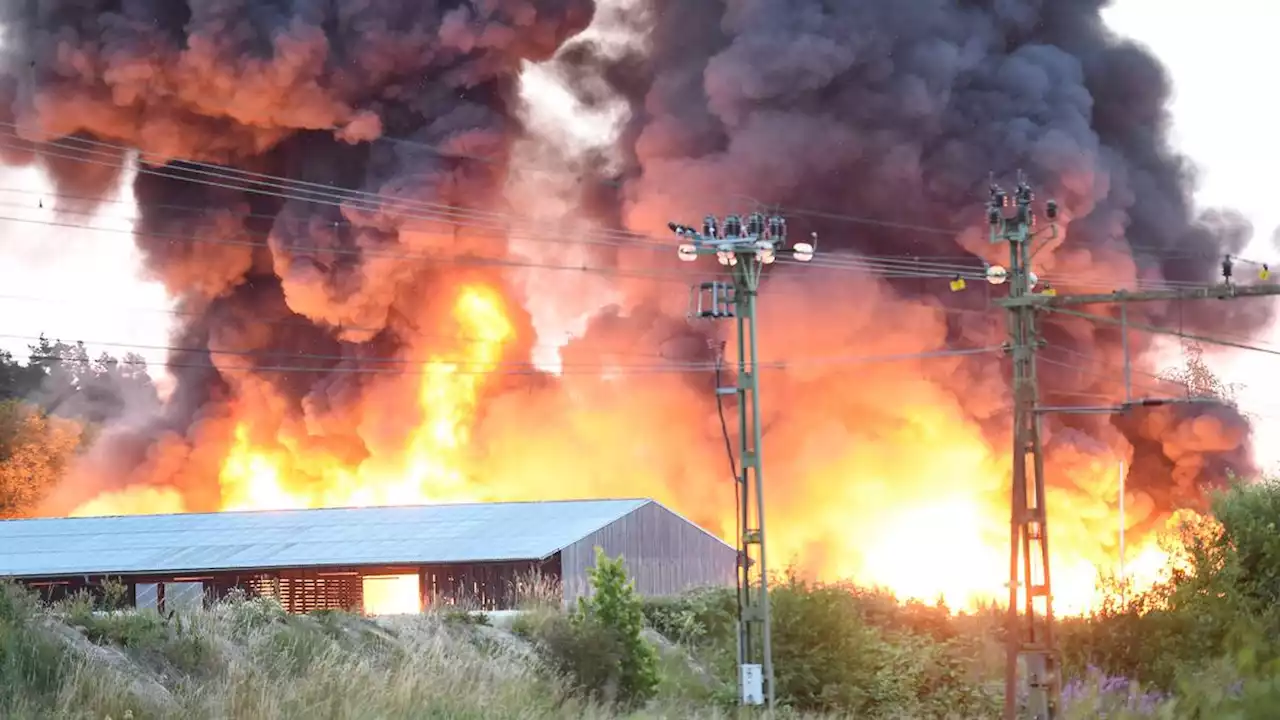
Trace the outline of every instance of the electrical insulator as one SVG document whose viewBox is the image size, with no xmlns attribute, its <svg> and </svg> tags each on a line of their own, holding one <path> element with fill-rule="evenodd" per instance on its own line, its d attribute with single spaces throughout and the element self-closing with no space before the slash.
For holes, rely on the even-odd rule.
<svg viewBox="0 0 1280 720">
<path fill-rule="evenodd" d="M 1049 220 L 1056 220 L 1058 213 L 1058 206 L 1057 202 L 1053 200 L 1049 200 L 1046 205 L 1046 215 Z"/>
<path fill-rule="evenodd" d="M 1232 260 L 1230 256 L 1226 256 L 1222 263 L 1222 276 L 1225 282 L 1230 282 L 1232 278 L 1233 268 Z"/>
<path fill-rule="evenodd" d="M 724 238 L 738 238 L 742 236 L 742 225 L 741 218 L 736 215 L 730 215 L 725 218 L 724 225 Z"/>
<path fill-rule="evenodd" d="M 753 213 L 748 218 L 747 222 L 746 235 L 750 237 L 761 238 L 764 233 L 764 219 L 762 215 L 758 213 Z"/>
<path fill-rule="evenodd" d="M 704 219 L 703 232 L 704 238 L 713 239 L 717 238 L 718 222 L 714 216 L 708 216 Z"/>
<path fill-rule="evenodd" d="M 992 205 L 988 210 L 988 220 L 990 225 L 995 226 L 1000 224 L 1001 216 L 999 207 Z"/>
</svg>

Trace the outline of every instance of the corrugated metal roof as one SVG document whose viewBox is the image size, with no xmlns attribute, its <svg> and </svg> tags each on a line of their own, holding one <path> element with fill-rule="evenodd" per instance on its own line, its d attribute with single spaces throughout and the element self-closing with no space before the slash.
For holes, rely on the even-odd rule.
<svg viewBox="0 0 1280 720">
<path fill-rule="evenodd" d="M 290 567 L 455 563 L 543 559 L 652 501 L 631 499 L 294 510 L 200 514 L 11 520 L 0 522 L 0 576 L 25 578 L 91 574 L 129 574 L 243 570 Z"/>
</svg>

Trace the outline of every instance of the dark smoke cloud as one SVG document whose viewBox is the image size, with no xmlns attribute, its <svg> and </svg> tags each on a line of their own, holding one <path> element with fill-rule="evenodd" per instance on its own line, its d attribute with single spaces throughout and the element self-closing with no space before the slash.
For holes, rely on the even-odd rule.
<svg viewBox="0 0 1280 720">
<path fill-rule="evenodd" d="M 972 256 L 1003 263 L 1003 249 L 988 250 L 983 234 L 961 232 L 979 225 L 989 171 L 1008 184 L 1017 170 L 1026 170 L 1041 198 L 1056 197 L 1069 220 L 1065 241 L 1041 254 L 1036 263 L 1062 291 L 1106 291 L 1144 281 L 1215 283 L 1223 256 L 1241 251 L 1253 233 L 1246 219 L 1231 211 L 1196 213 L 1192 203 L 1195 169 L 1170 145 L 1168 107 L 1172 81 L 1149 51 L 1112 35 L 1100 20 L 1102 0 L 887 0 L 835 3 L 818 0 L 649 0 L 647 52 L 617 59 L 582 45 L 560 56 L 564 75 L 606 77 L 631 101 L 635 117 L 623 136 L 636 160 L 618 202 L 631 227 L 661 233 L 668 219 L 697 223 L 704 214 L 751 209 L 747 199 L 920 226 L 957 228 L 956 232 L 935 234 L 793 216 L 792 231 L 819 230 L 825 249 L 872 255 Z M 1226 471 L 1251 472 L 1247 421 L 1230 407 L 1150 411 L 1115 423 L 1134 448 L 1132 476 L 1163 508 L 1191 501 L 1197 490 L 1220 480 Z M 1041 368 L 1048 404 L 1099 404 L 1122 397 L 1120 335 L 1115 326 L 1059 317 L 1046 321 L 1047 356 L 1060 363 Z M 1263 328 L 1274 316 L 1270 301 L 1155 303 L 1132 308 L 1134 321 L 1184 330 L 1248 335 Z M 955 390 L 998 447 L 1008 435 L 1008 406 L 974 398 L 1007 397 L 1007 369 L 987 357 L 952 368 L 939 381 Z M 1058 417 L 1049 422 L 1050 449 L 1068 462 L 1104 447 L 1112 418 Z M 985 290 L 956 299 L 943 281 L 896 280 L 889 283 L 904 297 L 970 311 L 987 308 Z M 981 347 L 1004 341 L 1000 320 L 954 311 L 948 319 L 947 341 Z M 812 322 L 849 326 L 847 308 L 811 311 Z M 1132 335 L 1135 358 L 1152 346 L 1150 335 Z M 832 299 L 810 285 L 815 309 Z M 1070 471 L 1058 471 L 1057 483 L 1071 485 Z M 847 349 L 879 344 L 868 336 Z M 894 422 L 892 409 L 879 412 L 883 422 Z"/>
<path fill-rule="evenodd" d="M 1222 254 L 1239 250 L 1251 232 L 1236 214 L 1195 215 L 1190 198 L 1195 172 L 1168 140 L 1169 77 L 1149 52 L 1110 36 L 1099 18 L 1102 0 L 635 0 L 623 23 L 648 33 L 643 51 L 621 54 L 578 41 L 554 61 L 592 106 L 609 101 L 607 87 L 631 100 L 634 118 L 621 132 L 622 190 L 613 197 L 596 184 L 583 202 L 590 213 L 640 231 L 662 232 L 669 219 L 695 223 L 706 213 L 742 210 L 746 199 L 957 231 L 925 233 L 795 215 L 793 232 L 819 231 L 826 252 L 1000 259 L 978 234 L 988 172 L 1007 183 L 1018 168 L 1027 171 L 1042 197 L 1059 199 L 1070 224 L 1065 239 L 1037 259 L 1062 290 L 1106 290 L 1079 280 L 1212 282 Z M 522 61 L 546 59 L 593 17 L 591 0 L 280 2 L 238 0 L 63 1 L 0 6 L 8 41 L 0 74 L 0 122 L 15 122 L 26 140 L 87 138 L 141 147 L 172 179 L 143 174 L 134 182 L 142 213 L 138 240 L 150 269 L 197 317 L 180 331 L 182 344 L 269 359 L 322 353 L 318 369 L 355 367 L 363 356 L 393 354 L 430 327 L 414 306 L 444 274 L 404 256 L 485 241 L 414 231 L 414 216 L 393 203 L 329 206 L 185 183 L 199 161 L 421 202 L 495 203 L 508 149 L 520 130 L 514 111 L 515 76 Z M 938 407 L 938 417 L 959 413 L 983 429 L 992 448 L 1008 447 L 1007 367 L 987 357 L 851 369 L 796 366 L 770 376 L 770 415 L 771 459 L 787 468 L 782 507 L 829 496 L 832 487 L 795 487 L 805 478 L 827 478 L 826 455 L 905 435 L 924 445 L 937 439 L 901 408 Z M 1004 340 L 1001 318 L 989 310 L 985 286 L 957 298 L 942 281 L 875 281 L 845 273 L 794 275 L 779 267 L 769 289 L 789 290 L 765 310 L 764 346 L 819 356 L 917 352 L 948 344 L 993 345 Z M 353 426 L 344 410 L 387 390 L 350 374 L 266 372 L 223 355 L 196 352 L 171 363 L 182 380 L 159 442 L 128 445 L 140 475 L 187 488 L 195 506 L 216 505 L 209 480 L 185 468 L 214 469 L 220 448 L 190 438 L 226 435 L 228 399 L 284 395 L 310 432 L 350 445 L 351 458 L 384 442 L 382 431 Z M 1117 424 L 1133 449 L 1134 482 L 1165 508 L 1248 461 L 1247 424 L 1234 410 L 1181 409 L 1146 413 Z M 607 346 L 705 360 L 707 344 L 669 316 L 684 310 L 684 288 L 636 281 L 626 311 L 607 309 L 567 353 L 586 364 Z M 1046 324 L 1047 356 L 1073 367 L 1045 365 L 1046 402 L 1089 404 L 1119 397 L 1120 336 L 1113 326 L 1057 317 Z M 692 412 L 706 413 L 708 438 L 717 434 L 703 378 L 655 379 L 641 399 L 631 438 L 667 435 Z M 1246 335 L 1272 319 L 1270 304 L 1243 302 L 1144 306 L 1131 314 L 1135 322 Z M 38 162 L 64 187 L 82 192 L 114 183 L 112 156 L 83 143 L 50 155 L 8 138 L 5 162 Z M 1055 418 L 1046 431 L 1061 487 L 1116 435 L 1110 418 Z M 684 463 L 672 455 L 672 477 L 703 475 L 724 458 Z M 519 425 L 540 408 L 511 401 L 490 413 Z M 598 261 L 652 267 L 652 257 L 614 250 Z M 616 392 L 599 392 L 599 416 L 631 409 Z M 541 378 L 527 392 L 571 405 Z M 678 412 L 659 402 L 659 387 L 683 399 Z M 1149 348 L 1149 338 L 1134 335 L 1135 353 Z M 104 172 L 80 174 L 90 159 Z"/>
<path fill-rule="evenodd" d="M 363 383 L 359 376 L 338 371 L 361 365 L 361 358 L 395 352 L 403 343 L 393 325 L 412 323 L 412 303 L 397 311 L 403 292 L 431 293 L 433 269 L 405 256 L 441 248 L 432 233 L 407 231 L 418 218 L 402 203 L 306 202 L 237 189 L 202 162 L 408 201 L 480 205 L 496 200 L 509 144 L 518 133 L 514 90 L 521 63 L 548 59 L 566 39 L 589 25 L 595 8 L 591 0 L 500 0 L 478 3 L 443 0 L 272 1 L 252 0 L 132 0 L 128 2 L 67 0 L 0 5 L 5 44 L 0 52 L 0 160 L 9 165 L 37 163 L 54 179 L 62 198 L 106 196 L 120 184 L 127 158 L 116 146 L 139 147 L 145 154 L 132 189 L 140 206 L 136 235 L 149 273 L 179 299 L 191 321 L 179 329 L 174 343 L 216 352 L 176 353 L 169 364 L 180 381 L 168 416 L 143 433 L 170 432 L 140 459 L 134 441 L 116 438 L 117 455 L 152 465 L 176 465 L 163 445 L 190 442 L 230 399 L 262 389 L 281 394 L 323 426 Z M 306 364 L 308 354 L 348 359 L 312 361 L 308 372 L 284 373 L 254 367 Z M 170 483 L 172 471 L 141 472 Z"/>
</svg>

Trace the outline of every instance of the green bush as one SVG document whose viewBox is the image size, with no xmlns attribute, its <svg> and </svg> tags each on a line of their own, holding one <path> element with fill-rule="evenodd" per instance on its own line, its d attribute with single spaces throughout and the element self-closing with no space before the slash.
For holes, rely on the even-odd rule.
<svg viewBox="0 0 1280 720">
<path fill-rule="evenodd" d="M 622 556 L 610 560 L 598 546 L 596 552 L 596 566 L 588 571 L 592 592 L 588 597 L 579 598 L 577 613 L 573 617 L 574 624 L 602 633 L 616 643 L 619 660 L 617 668 L 617 699 L 624 704 L 641 704 L 653 696 L 658 685 L 657 668 L 658 657 L 655 648 L 643 638 L 644 617 L 641 599 L 635 591 L 633 582 L 627 577 Z"/>
<path fill-rule="evenodd" d="M 535 641 L 550 667 L 568 682 L 571 688 L 594 701 L 630 707 L 640 706 L 654 697 L 660 682 L 658 672 L 659 658 L 657 650 L 642 636 L 645 622 L 643 604 L 626 574 L 622 557 L 610 559 L 597 547 L 595 568 L 588 570 L 592 593 L 580 599 L 574 612 L 567 615 L 546 608 L 529 612 L 519 618 L 513 628 L 517 633 Z"/>
<path fill-rule="evenodd" d="M 953 712 L 963 717 L 985 717 L 997 707 L 1000 687 L 991 683 L 988 670 L 979 662 L 988 648 L 987 624 L 968 617 L 962 623 L 945 609 L 916 603 L 899 604 L 886 594 L 845 585 L 812 585 L 790 576 L 771 587 L 773 657 L 779 703 L 805 712 L 830 712 L 868 718 L 944 717 Z M 736 598 L 733 590 L 698 591 L 682 597 L 648 601 L 644 610 L 652 628 L 682 645 L 732 692 L 724 700 L 736 699 Z"/>
<path fill-rule="evenodd" d="M 1243 654 L 1258 657 L 1255 666 L 1280 658 L 1280 648 L 1273 642 L 1256 645 L 1255 638 L 1275 638 L 1280 631 L 1280 537 L 1275 530 L 1280 518 L 1280 483 L 1266 481 L 1254 484 L 1234 486 L 1212 498 L 1212 517 L 1189 519 L 1177 528 L 1169 544 L 1175 551 L 1175 563 L 1169 580 L 1142 592 L 1121 593 L 1114 588 L 1099 611 L 1087 618 L 1065 619 L 1060 623 L 1059 638 L 1068 670 L 1078 674 L 1093 666 L 1108 675 L 1131 678 L 1166 691 L 1185 690 L 1214 658 L 1230 666 Z"/>
</svg>

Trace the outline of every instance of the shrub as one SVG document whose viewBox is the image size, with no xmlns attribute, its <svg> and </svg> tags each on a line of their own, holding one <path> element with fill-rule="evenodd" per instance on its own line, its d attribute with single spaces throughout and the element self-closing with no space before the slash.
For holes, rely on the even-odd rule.
<svg viewBox="0 0 1280 720">
<path fill-rule="evenodd" d="M 900 604 L 884 593 L 845 585 L 810 585 L 790 575 L 772 586 L 773 650 L 778 702 L 799 711 L 847 713 L 860 717 L 947 717 L 949 713 L 978 717 L 988 716 L 999 702 L 999 685 L 992 685 L 979 662 L 990 641 L 984 634 L 990 624 L 985 617 L 957 619 L 945 609 L 916 603 Z M 650 600 L 644 610 L 651 627 L 686 647 L 692 656 L 714 672 L 724 687 L 736 689 L 736 597 L 732 589 L 697 591 L 679 598 Z M 736 701 L 736 690 L 722 699 Z"/>
<path fill-rule="evenodd" d="M 579 599 L 578 611 L 573 618 L 574 624 L 605 636 L 615 644 L 619 659 L 617 670 L 617 699 L 626 704 L 641 704 L 652 697 L 658 684 L 657 669 L 658 656 L 654 647 L 643 638 L 644 616 L 641 601 L 626 573 L 622 557 L 611 559 L 606 556 L 601 548 L 596 548 L 596 566 L 588 571 L 592 592 L 590 596 Z"/>
<path fill-rule="evenodd" d="M 1255 666 L 1280 658 L 1280 647 L 1272 642 L 1259 646 L 1253 640 L 1259 637 L 1276 637 L 1280 628 L 1280 540 L 1275 531 L 1280 512 L 1280 483 L 1266 481 L 1250 485 L 1237 485 L 1213 498 L 1212 517 L 1189 517 L 1173 530 L 1170 546 L 1176 552 L 1170 580 L 1144 592 L 1121 595 L 1113 591 L 1099 611 L 1089 618 L 1063 620 L 1058 633 L 1069 672 L 1079 674 L 1094 666 L 1107 675 L 1134 679 L 1163 690 L 1183 692 L 1215 657 L 1230 667 L 1242 653 L 1256 657 Z"/>
<path fill-rule="evenodd" d="M 548 608 L 528 611 L 513 624 L 514 631 L 535 641 L 549 666 L 567 681 L 572 689 L 594 701 L 630 707 L 640 706 L 655 696 L 659 683 L 657 650 L 643 637 L 644 621 L 643 605 L 626 573 L 622 558 L 610 559 L 597 547 L 595 568 L 588 570 L 592 593 L 580 599 L 574 612 L 567 615 Z"/>
</svg>

